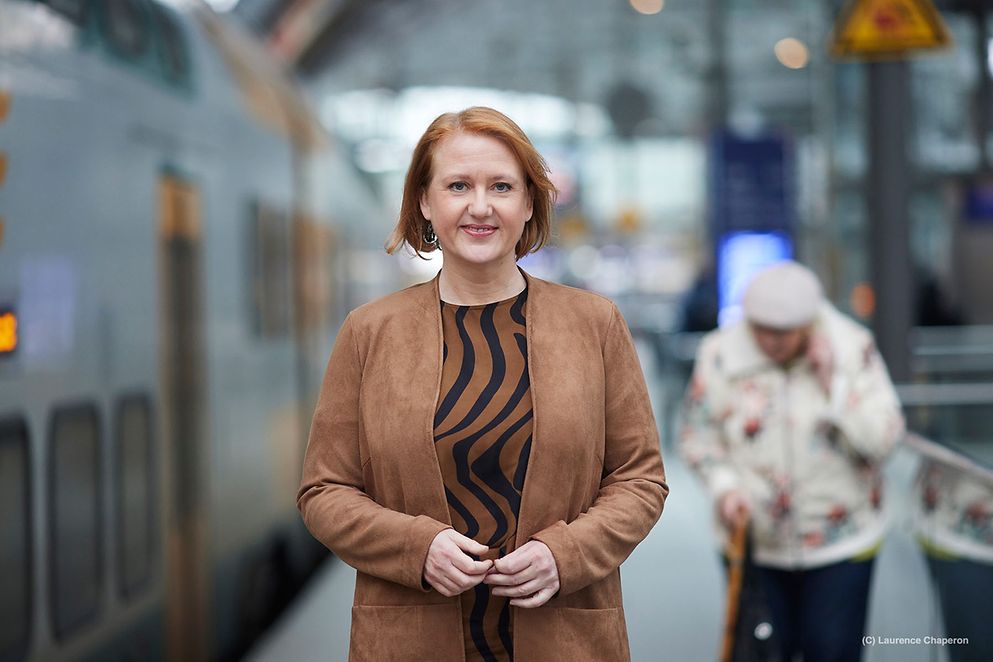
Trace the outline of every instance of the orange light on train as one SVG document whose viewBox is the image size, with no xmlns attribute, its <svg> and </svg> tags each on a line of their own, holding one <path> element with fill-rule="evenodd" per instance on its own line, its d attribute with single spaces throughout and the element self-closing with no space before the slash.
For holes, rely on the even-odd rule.
<svg viewBox="0 0 993 662">
<path fill-rule="evenodd" d="M 0 314 L 0 354 L 10 353 L 14 351 L 18 345 L 17 324 L 17 317 L 13 312 L 7 311 Z"/>
</svg>

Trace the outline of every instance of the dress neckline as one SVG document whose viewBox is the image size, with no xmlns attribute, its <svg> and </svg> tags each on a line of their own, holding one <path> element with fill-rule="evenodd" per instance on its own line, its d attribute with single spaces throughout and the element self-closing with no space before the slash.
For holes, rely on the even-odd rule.
<svg viewBox="0 0 993 662">
<path fill-rule="evenodd" d="M 466 305 L 460 304 L 456 304 L 441 300 L 442 306 L 458 309 L 481 309 L 490 306 L 495 306 L 500 307 L 511 304 L 518 300 L 528 292 L 528 284 L 522 291 L 508 298 L 493 302 L 478 304 Z"/>
</svg>

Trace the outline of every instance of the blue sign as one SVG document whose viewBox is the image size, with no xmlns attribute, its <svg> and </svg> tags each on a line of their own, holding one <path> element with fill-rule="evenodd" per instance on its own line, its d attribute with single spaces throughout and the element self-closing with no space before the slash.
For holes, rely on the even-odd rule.
<svg viewBox="0 0 993 662">
<path fill-rule="evenodd" d="M 966 221 L 971 224 L 978 225 L 993 225 L 993 180 L 978 180 L 969 183 L 965 189 L 963 214 Z"/>
<path fill-rule="evenodd" d="M 791 239 L 784 232 L 732 232 L 721 237 L 718 242 L 717 252 L 718 298 L 719 307 L 718 322 L 721 327 L 738 321 L 742 316 L 741 303 L 745 288 L 756 273 L 773 264 L 792 258 L 793 248 Z"/>
<path fill-rule="evenodd" d="M 791 235 L 795 220 L 794 172 L 791 145 L 785 138 L 774 135 L 744 138 L 723 131 L 715 133 L 711 146 L 711 221 L 714 238 L 719 237 L 730 231 L 780 231 Z"/>
<path fill-rule="evenodd" d="M 795 182 L 792 143 L 782 136 L 773 134 L 744 137 L 725 131 L 716 131 L 711 142 L 710 167 L 711 235 L 714 245 L 719 307 L 718 323 L 722 326 L 741 318 L 740 303 L 744 288 L 758 270 L 793 256 L 793 230 L 795 223 Z"/>
</svg>

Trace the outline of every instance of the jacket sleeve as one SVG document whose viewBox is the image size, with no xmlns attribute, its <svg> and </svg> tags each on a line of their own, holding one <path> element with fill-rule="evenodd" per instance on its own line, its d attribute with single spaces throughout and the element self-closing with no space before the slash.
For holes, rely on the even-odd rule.
<svg viewBox="0 0 993 662">
<path fill-rule="evenodd" d="M 719 409 L 720 392 L 725 386 L 720 369 L 720 358 L 715 336 L 708 336 L 703 342 L 697 354 L 692 375 L 681 407 L 679 452 L 688 465 L 703 481 L 712 497 L 716 499 L 726 492 L 739 487 L 738 475 L 728 457 L 728 448 L 722 429 L 722 413 Z"/>
<path fill-rule="evenodd" d="M 871 462 L 881 462 L 893 449 L 904 433 L 905 429 L 901 406 L 883 360 L 871 336 L 861 340 L 861 349 L 854 364 L 836 373 L 832 381 L 830 408 L 826 421 L 840 431 L 841 441 L 859 456 Z"/>
<path fill-rule="evenodd" d="M 343 324 L 330 357 L 313 420 L 303 466 L 302 482 L 297 497 L 297 504 L 307 527 L 314 536 L 346 563 L 363 573 L 423 591 L 422 572 L 428 549 L 437 533 L 451 527 L 426 516 L 413 516 L 385 508 L 364 492 L 363 465 L 360 455 L 360 432 L 359 399 L 362 371 L 354 335 L 353 324 L 349 316 Z"/>
<path fill-rule="evenodd" d="M 629 331 L 619 311 L 613 305 L 611 319 L 603 348 L 603 360 L 605 376 L 605 430 L 603 471 L 598 493 L 591 507 L 570 523 L 560 521 L 532 536 L 547 545 L 555 558 L 560 580 L 559 595 L 568 595 L 608 576 L 623 562 L 650 531 L 660 516 L 668 492 L 659 445 L 659 436 L 638 357 Z"/>
</svg>

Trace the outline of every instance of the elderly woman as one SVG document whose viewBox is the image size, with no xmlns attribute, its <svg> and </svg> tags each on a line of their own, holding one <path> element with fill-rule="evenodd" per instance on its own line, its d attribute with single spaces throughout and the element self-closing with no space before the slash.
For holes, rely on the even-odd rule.
<svg viewBox="0 0 993 662">
<path fill-rule="evenodd" d="M 728 527 L 745 518 L 750 519 L 754 558 L 772 614 L 784 661 L 801 652 L 804 660 L 857 660 L 860 656 L 873 558 L 883 538 L 880 465 L 904 431 L 901 409 L 886 370 L 869 332 L 838 312 L 824 300 L 815 274 L 794 262 L 782 262 L 759 273 L 748 286 L 743 299 L 744 321 L 711 333 L 702 341 L 685 404 L 680 452 L 703 479 L 716 504 L 720 522 Z"/>
<path fill-rule="evenodd" d="M 474 108 L 437 117 L 417 144 L 406 179 L 399 222 L 386 249 L 392 253 L 405 243 L 420 253 L 443 250 L 445 265 L 437 277 L 356 309 L 345 320 L 332 351 L 310 435 L 297 503 L 312 534 L 357 571 L 349 658 L 354 661 L 411 660 L 625 660 L 629 658 L 618 567 L 659 519 L 667 492 L 655 421 L 631 336 L 616 306 L 601 296 L 535 279 L 517 267 L 516 260 L 540 247 L 549 235 L 554 192 L 545 163 L 518 126 L 494 109 Z"/>
</svg>

